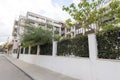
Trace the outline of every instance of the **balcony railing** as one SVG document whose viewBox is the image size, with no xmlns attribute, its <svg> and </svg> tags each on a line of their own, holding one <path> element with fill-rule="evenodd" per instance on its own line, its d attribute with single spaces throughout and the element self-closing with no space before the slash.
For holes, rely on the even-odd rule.
<svg viewBox="0 0 120 80">
<path fill-rule="evenodd" d="M 34 20 L 38 22 L 42 22 L 45 23 L 46 22 L 45 19 L 38 18 L 32 17 L 29 16 L 28 19 Z"/>
</svg>

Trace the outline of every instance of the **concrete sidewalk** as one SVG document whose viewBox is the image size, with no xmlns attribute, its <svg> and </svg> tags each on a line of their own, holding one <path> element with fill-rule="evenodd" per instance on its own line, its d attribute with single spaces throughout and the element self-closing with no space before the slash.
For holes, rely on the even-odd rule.
<svg viewBox="0 0 120 80">
<path fill-rule="evenodd" d="M 25 62 L 14 58 L 10 56 L 5 55 L 6 58 L 12 63 L 27 74 L 28 75 L 34 79 L 32 80 L 79 80 L 77 79 L 76 79 L 63 75 L 59 73 L 54 72 L 45 68 L 35 65 L 31 64 Z"/>
</svg>

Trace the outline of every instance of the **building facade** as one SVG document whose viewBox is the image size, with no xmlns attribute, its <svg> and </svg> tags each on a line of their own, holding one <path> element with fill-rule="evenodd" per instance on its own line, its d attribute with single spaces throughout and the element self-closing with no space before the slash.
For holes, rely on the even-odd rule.
<svg viewBox="0 0 120 80">
<path fill-rule="evenodd" d="M 19 16 L 19 19 L 17 20 L 15 20 L 13 28 L 13 33 L 12 34 L 13 38 L 12 42 L 13 40 L 13 52 L 16 53 L 17 53 L 18 46 L 21 44 L 20 41 L 20 35 L 24 33 L 26 23 L 27 24 L 28 24 L 32 25 L 36 27 L 40 27 L 45 30 L 49 30 L 53 32 L 53 36 L 59 36 L 64 37 L 65 35 L 65 30 L 63 22 L 58 21 L 50 18 L 44 17 L 46 16 L 41 16 L 41 15 L 30 12 L 27 12 L 26 16 Z"/>
</svg>

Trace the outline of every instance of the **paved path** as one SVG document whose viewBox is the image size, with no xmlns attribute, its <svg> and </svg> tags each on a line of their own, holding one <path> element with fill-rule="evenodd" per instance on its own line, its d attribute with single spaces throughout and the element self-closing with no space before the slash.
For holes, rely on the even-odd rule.
<svg viewBox="0 0 120 80">
<path fill-rule="evenodd" d="M 6 59 L 5 57 L 1 56 L 0 57 L 0 80 L 33 80 L 25 74 L 25 73 L 20 70 Z"/>
<path fill-rule="evenodd" d="M 22 61 L 9 56 L 4 56 L 11 61 L 11 62 L 17 66 L 26 73 L 30 76 L 35 80 L 77 80 L 79 79 L 75 79 L 64 75 L 59 73 L 54 72 L 45 68 L 35 65 L 27 63 Z"/>
</svg>

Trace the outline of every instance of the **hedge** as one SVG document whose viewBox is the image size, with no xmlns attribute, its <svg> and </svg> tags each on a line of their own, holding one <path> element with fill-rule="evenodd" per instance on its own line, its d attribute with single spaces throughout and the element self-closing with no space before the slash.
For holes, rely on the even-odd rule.
<svg viewBox="0 0 120 80">
<path fill-rule="evenodd" d="M 70 39 L 66 39 L 59 42 L 58 41 L 58 45 L 57 50 L 58 50 L 57 55 L 60 56 L 69 56 L 73 55 L 74 56 L 85 57 L 89 57 L 88 46 L 88 38 L 85 34 L 85 36 L 78 36 L 74 38 Z"/>
<path fill-rule="evenodd" d="M 32 46 L 31 49 L 31 54 L 37 54 L 37 46 Z"/>
<path fill-rule="evenodd" d="M 108 32 L 101 32 L 97 34 L 98 48 L 98 56 L 99 58 L 110 59 L 118 59 L 120 55 L 120 37 L 119 39 L 120 35 L 120 28 L 117 28 L 117 29 L 106 31 Z"/>
<path fill-rule="evenodd" d="M 21 48 L 21 54 L 23 54 L 23 48 Z"/>
<path fill-rule="evenodd" d="M 48 43 L 40 46 L 41 50 L 40 51 L 40 55 L 52 55 L 52 44 L 50 43 Z"/>
<path fill-rule="evenodd" d="M 25 49 L 25 54 L 29 54 L 28 53 L 29 48 L 27 46 Z"/>
</svg>

